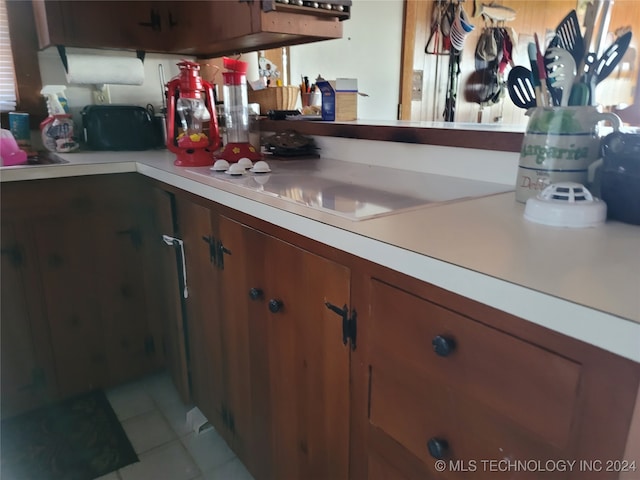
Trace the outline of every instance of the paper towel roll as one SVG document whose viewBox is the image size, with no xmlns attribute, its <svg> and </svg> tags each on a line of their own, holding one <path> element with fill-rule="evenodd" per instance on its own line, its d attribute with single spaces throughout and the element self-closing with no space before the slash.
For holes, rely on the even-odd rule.
<svg viewBox="0 0 640 480">
<path fill-rule="evenodd" d="M 142 85 L 144 81 L 144 65 L 139 58 L 111 56 L 90 55 L 82 54 L 69 54 L 67 57 L 68 64 L 67 81 L 70 84 L 111 84 L 134 85 Z"/>
</svg>

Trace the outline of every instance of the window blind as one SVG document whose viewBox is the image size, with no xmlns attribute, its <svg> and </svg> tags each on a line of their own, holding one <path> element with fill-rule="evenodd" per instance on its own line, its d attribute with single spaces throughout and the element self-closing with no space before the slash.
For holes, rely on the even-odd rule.
<svg viewBox="0 0 640 480">
<path fill-rule="evenodd" d="M 16 92 L 16 81 L 9 32 L 8 17 L 6 7 L 6 0 L 0 0 L 0 111 L 6 112 L 15 110 L 17 101 Z"/>
</svg>

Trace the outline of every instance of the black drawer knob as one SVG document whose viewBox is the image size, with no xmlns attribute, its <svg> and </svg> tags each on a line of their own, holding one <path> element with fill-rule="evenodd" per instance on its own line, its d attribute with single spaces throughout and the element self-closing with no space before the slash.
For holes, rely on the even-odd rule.
<svg viewBox="0 0 640 480">
<path fill-rule="evenodd" d="M 427 444 L 429 452 L 432 457 L 436 459 L 443 459 L 447 454 L 449 446 L 447 441 L 443 439 L 434 437 L 428 440 Z"/>
<path fill-rule="evenodd" d="M 263 290 L 258 288 L 251 288 L 249 291 L 249 296 L 251 300 L 257 300 L 263 297 Z"/>
<path fill-rule="evenodd" d="M 456 346 L 455 340 L 451 338 L 439 335 L 434 337 L 432 341 L 433 350 L 437 355 L 445 357 L 451 354 L 455 350 Z"/>
<path fill-rule="evenodd" d="M 283 302 L 281 300 L 275 299 L 271 299 L 269 302 L 268 306 L 269 310 L 273 313 L 277 313 L 281 310 L 283 306 Z"/>
</svg>

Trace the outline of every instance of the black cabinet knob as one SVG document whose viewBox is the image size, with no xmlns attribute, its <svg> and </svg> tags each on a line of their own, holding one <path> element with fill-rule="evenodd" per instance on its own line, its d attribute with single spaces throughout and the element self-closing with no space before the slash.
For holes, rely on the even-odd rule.
<svg viewBox="0 0 640 480">
<path fill-rule="evenodd" d="M 429 452 L 432 457 L 436 459 L 443 459 L 447 454 L 449 446 L 447 441 L 443 439 L 434 437 L 428 440 L 427 444 Z"/>
<path fill-rule="evenodd" d="M 451 338 L 439 335 L 434 337 L 432 341 L 433 350 L 437 355 L 445 357 L 451 354 L 455 350 L 456 346 L 455 340 Z"/>
<path fill-rule="evenodd" d="M 249 291 L 249 296 L 251 300 L 257 300 L 263 297 L 263 290 L 258 288 L 251 288 Z"/>
<path fill-rule="evenodd" d="M 281 300 L 275 299 L 270 299 L 269 302 L 268 306 L 269 310 L 273 313 L 277 313 L 281 310 L 283 306 L 283 302 Z"/>
</svg>

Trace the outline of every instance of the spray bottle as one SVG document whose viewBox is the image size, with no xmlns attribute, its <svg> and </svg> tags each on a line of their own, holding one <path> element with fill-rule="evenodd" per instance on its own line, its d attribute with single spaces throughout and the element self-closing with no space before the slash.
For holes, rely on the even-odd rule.
<svg viewBox="0 0 640 480">
<path fill-rule="evenodd" d="M 44 147 L 53 152 L 64 153 L 71 152 L 78 149 L 79 145 L 75 137 L 75 126 L 70 114 L 68 112 L 67 102 L 64 93 L 65 87 L 58 85 L 47 85 L 41 89 L 41 94 L 46 97 L 49 116 L 40 124 L 41 136 Z"/>
</svg>

